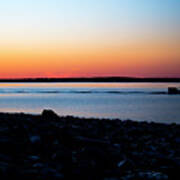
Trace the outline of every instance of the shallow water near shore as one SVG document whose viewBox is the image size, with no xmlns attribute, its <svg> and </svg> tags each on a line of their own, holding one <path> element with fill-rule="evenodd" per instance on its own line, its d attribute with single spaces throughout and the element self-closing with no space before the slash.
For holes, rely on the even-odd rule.
<svg viewBox="0 0 180 180">
<path fill-rule="evenodd" d="M 82 117 L 115 118 L 119 118 L 123 120 L 130 119 L 140 121 L 151 121 L 167 123 L 180 123 L 180 95 L 167 95 L 167 87 L 180 87 L 180 83 L 0 83 L 0 112 L 15 112 L 40 113 L 44 109 L 52 109 L 60 115 L 70 115 Z"/>
</svg>

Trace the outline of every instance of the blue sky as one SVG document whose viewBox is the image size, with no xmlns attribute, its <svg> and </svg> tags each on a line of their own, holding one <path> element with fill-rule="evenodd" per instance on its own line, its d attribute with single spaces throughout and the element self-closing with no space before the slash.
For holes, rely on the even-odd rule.
<svg viewBox="0 0 180 180">
<path fill-rule="evenodd" d="M 35 36 L 51 36 L 48 38 L 53 38 L 53 36 L 62 37 L 65 39 L 71 34 L 71 39 L 74 36 L 81 36 L 77 38 L 89 35 L 91 38 L 101 36 L 110 36 L 111 38 L 115 38 L 123 36 L 137 36 L 149 33 L 156 35 L 178 34 L 180 29 L 180 0 L 104 0 L 39 0 L 6 0 L 4 1 L 0 1 L 0 37 L 17 36 L 21 34 L 29 35 L 32 38 L 38 38 Z"/>
</svg>

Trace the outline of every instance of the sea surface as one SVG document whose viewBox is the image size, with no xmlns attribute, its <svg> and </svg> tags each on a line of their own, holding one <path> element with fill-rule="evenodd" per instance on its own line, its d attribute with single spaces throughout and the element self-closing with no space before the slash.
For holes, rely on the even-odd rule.
<svg viewBox="0 0 180 180">
<path fill-rule="evenodd" d="M 129 119 L 139 121 L 150 121 L 168 123 L 180 123 L 180 95 L 167 95 L 167 87 L 180 87 L 180 83 L 0 83 L 0 112 L 18 112 L 35 113 L 33 114 L 41 113 L 43 109 L 52 109 L 61 116 L 71 115 L 81 117 L 89 117 L 108 118 L 113 119 L 118 118 L 124 120 Z"/>
</svg>

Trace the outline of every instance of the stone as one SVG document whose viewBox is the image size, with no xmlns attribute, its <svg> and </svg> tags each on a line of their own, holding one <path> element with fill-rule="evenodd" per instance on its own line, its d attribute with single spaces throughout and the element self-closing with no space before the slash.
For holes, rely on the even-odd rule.
<svg viewBox="0 0 180 180">
<path fill-rule="evenodd" d="M 32 144 L 39 143 L 40 143 L 41 139 L 39 135 L 32 135 L 31 137 L 30 135 L 30 140 Z"/>
<path fill-rule="evenodd" d="M 168 94 L 180 94 L 180 90 L 177 89 L 179 88 L 173 87 L 169 87 L 168 90 Z"/>
<path fill-rule="evenodd" d="M 44 110 L 41 115 L 12 114 L 0 113 L 0 179 L 14 178 L 31 180 L 48 179 L 69 179 L 90 180 L 94 179 L 103 180 L 114 180 L 118 179 L 127 180 L 137 179 L 139 180 L 144 179 L 149 180 L 153 179 L 158 180 L 174 179 L 179 175 L 180 165 L 180 142 L 179 138 L 180 130 L 180 125 L 176 124 L 166 124 L 151 122 L 153 123 L 144 122 L 126 121 L 102 119 L 98 119 L 88 118 L 90 119 L 71 117 L 73 116 L 60 117 L 50 110 Z"/>
<path fill-rule="evenodd" d="M 50 110 L 46 110 L 48 109 L 44 110 L 43 109 L 42 116 L 43 118 L 51 120 L 52 119 L 59 119 L 59 117 L 54 111 Z"/>
</svg>

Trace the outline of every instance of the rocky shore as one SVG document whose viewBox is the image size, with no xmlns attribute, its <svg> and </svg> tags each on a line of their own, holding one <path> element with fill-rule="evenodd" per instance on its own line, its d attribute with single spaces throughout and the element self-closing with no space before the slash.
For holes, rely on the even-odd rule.
<svg viewBox="0 0 180 180">
<path fill-rule="evenodd" d="M 49 179 L 53 180 L 60 179 L 97 180 L 147 180 L 153 180 L 180 179 L 180 125 L 174 124 L 166 124 L 128 121 L 100 119 L 92 119 L 77 118 L 69 116 L 65 117 L 60 117 L 50 110 L 45 110 L 39 115 L 31 115 L 20 113 L 14 114 L 0 113 L 0 179 L 14 179 L 14 178 L 26 180 L 41 180 Z"/>
</svg>

